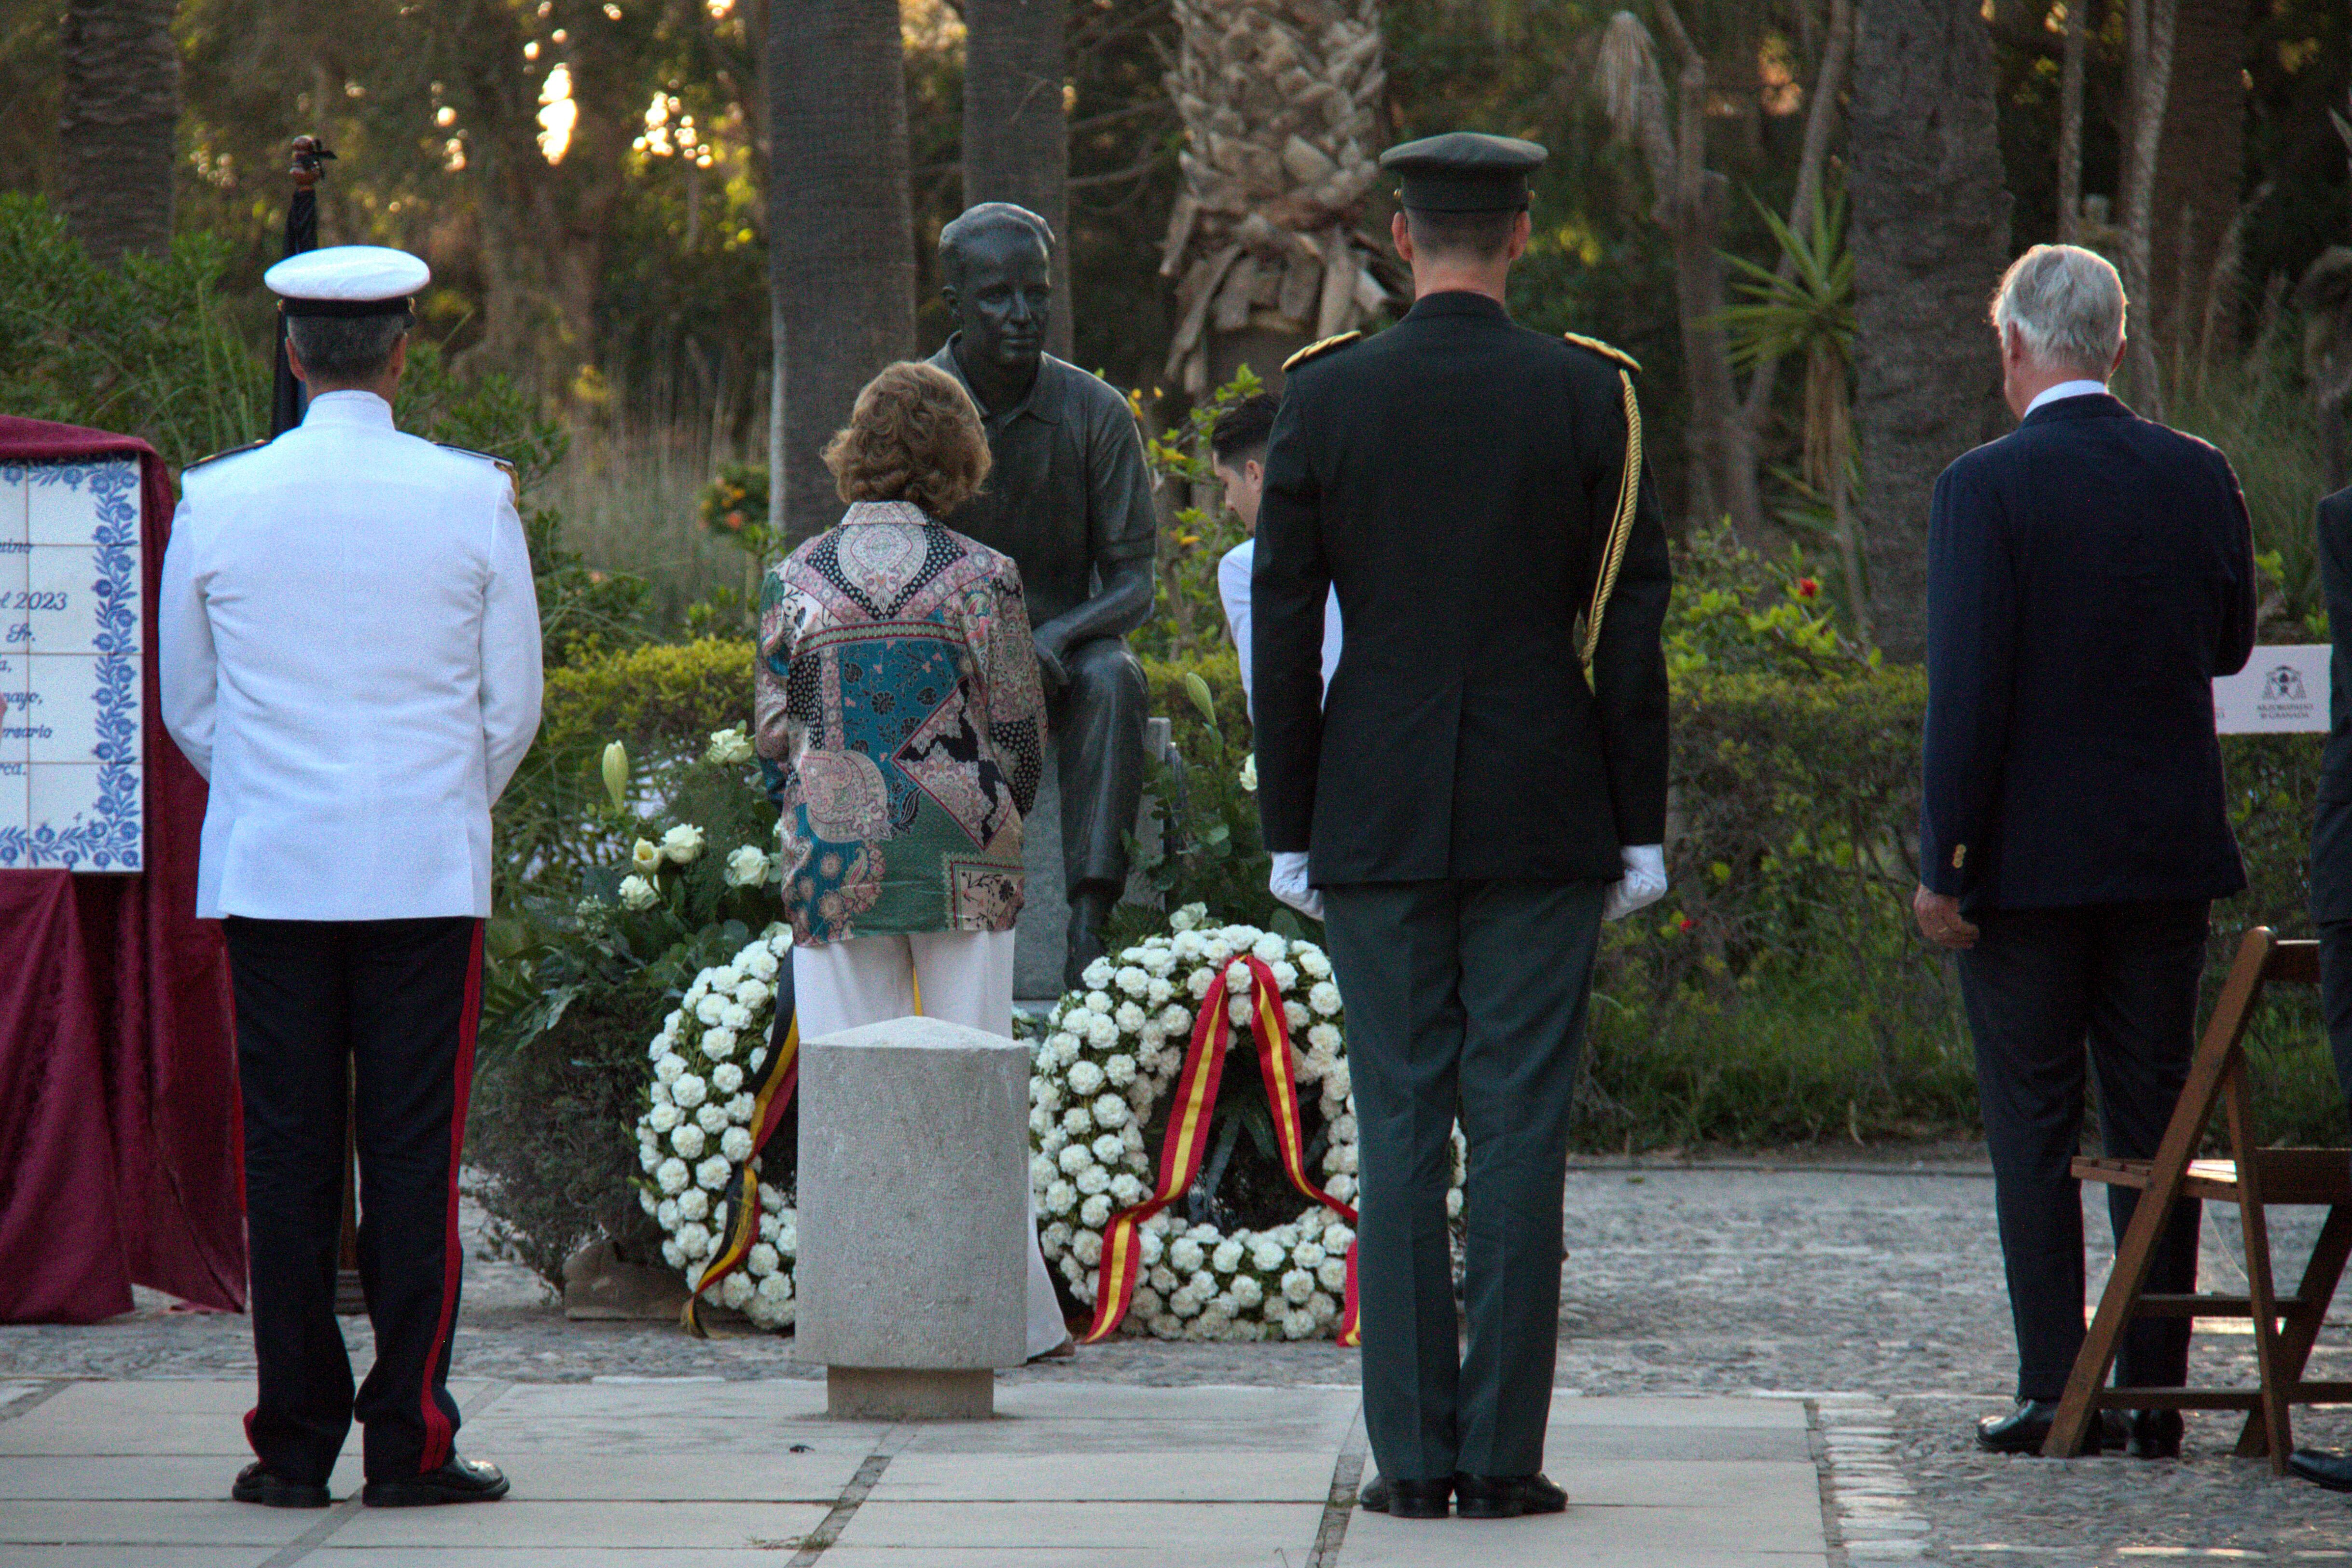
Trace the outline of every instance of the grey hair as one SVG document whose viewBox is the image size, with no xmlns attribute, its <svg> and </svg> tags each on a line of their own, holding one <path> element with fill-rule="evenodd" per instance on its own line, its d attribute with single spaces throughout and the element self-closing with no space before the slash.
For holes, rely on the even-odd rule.
<svg viewBox="0 0 2352 1568">
<path fill-rule="evenodd" d="M 397 341 L 415 326 L 414 316 L 404 313 L 360 317 L 289 316 L 287 319 L 289 337 L 307 375 L 314 382 L 371 382 L 385 371 Z"/>
<path fill-rule="evenodd" d="M 1997 332 L 2014 325 L 2032 358 L 2045 364 L 2078 369 L 2090 377 L 2105 380 L 2125 336 L 2127 300 L 2116 268 L 2097 254 L 2075 246 L 2035 245 L 2012 263 L 2001 278 L 1990 312 Z"/>
</svg>

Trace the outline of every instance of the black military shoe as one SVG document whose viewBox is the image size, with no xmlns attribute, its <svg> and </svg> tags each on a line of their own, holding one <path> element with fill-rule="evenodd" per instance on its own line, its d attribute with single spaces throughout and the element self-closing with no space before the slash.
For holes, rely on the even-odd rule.
<svg viewBox="0 0 2352 1568">
<path fill-rule="evenodd" d="M 255 1461 L 243 1469 L 233 1482 L 232 1500 L 275 1508 L 299 1509 L 324 1509 L 331 1504 L 329 1490 L 325 1484 L 305 1483 L 287 1479 L 268 1469 L 261 1461 Z"/>
<path fill-rule="evenodd" d="M 2352 1492 L 2352 1456 L 2315 1449 L 2297 1449 L 2290 1456 L 2289 1466 L 2291 1472 L 2306 1480 L 2330 1490 Z"/>
<path fill-rule="evenodd" d="M 2129 1449 L 2133 1456 L 2143 1458 L 2177 1458 L 2180 1456 L 2185 1425 L 2182 1414 L 2176 1410 L 2135 1410 L 2130 1416 Z"/>
<path fill-rule="evenodd" d="M 464 1459 L 454 1456 L 435 1470 L 410 1477 L 369 1480 L 362 1490 L 362 1502 L 368 1507 L 410 1507 L 496 1500 L 507 1495 L 510 1484 L 497 1466 L 487 1462 Z"/>
<path fill-rule="evenodd" d="M 1448 1517 L 1453 1481 L 1447 1479 L 1394 1480 L 1381 1475 L 1364 1486 L 1358 1500 L 1364 1511 L 1406 1519 L 1435 1519 Z"/>
<path fill-rule="evenodd" d="M 1979 1448 L 1993 1453 L 2039 1455 L 2055 1420 L 2059 1402 L 2053 1400 L 2022 1400 L 2009 1416 L 1979 1420 L 1976 1438 Z M 2086 1454 L 2123 1448 L 2128 1429 L 2121 1412 L 2101 1410 L 2087 1435 Z"/>
<path fill-rule="evenodd" d="M 1565 1511 L 1568 1500 L 1566 1492 L 1540 1473 L 1512 1477 L 1483 1477 L 1464 1473 L 1455 1475 L 1454 1483 L 1459 1516 L 1467 1519 L 1496 1519 Z"/>
</svg>

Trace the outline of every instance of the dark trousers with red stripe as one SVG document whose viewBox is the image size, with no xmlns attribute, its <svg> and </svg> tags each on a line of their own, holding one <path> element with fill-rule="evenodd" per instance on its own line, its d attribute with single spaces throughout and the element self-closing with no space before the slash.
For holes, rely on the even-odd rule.
<svg viewBox="0 0 2352 1568">
<path fill-rule="evenodd" d="M 371 1479 L 430 1471 L 448 1458 L 460 1412 L 445 1386 L 462 1274 L 457 1181 L 480 999 L 482 925 L 471 917 L 317 923 L 231 917 L 226 924 L 238 1019 L 253 1325 L 258 1367 L 258 1402 L 246 1421 L 254 1452 L 277 1474 L 304 1483 L 328 1480 L 355 1414 L 364 1427 L 364 1469 Z M 375 1363 L 354 1397 L 352 1369 L 334 1307 L 348 1094 L 360 1166 L 358 1254 L 375 1340 Z"/>
</svg>

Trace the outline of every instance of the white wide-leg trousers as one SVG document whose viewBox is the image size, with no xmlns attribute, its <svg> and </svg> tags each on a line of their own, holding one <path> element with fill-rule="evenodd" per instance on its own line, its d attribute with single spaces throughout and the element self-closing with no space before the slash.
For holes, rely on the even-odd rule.
<svg viewBox="0 0 2352 1568">
<path fill-rule="evenodd" d="M 916 987 L 919 982 L 922 1015 L 1011 1038 L 1015 935 L 1009 931 L 876 935 L 793 951 L 793 977 L 801 1035 L 805 1039 L 918 1013 Z M 1036 1238 L 1034 1191 L 1032 1192 L 1027 1301 L 1027 1354 L 1033 1357 L 1056 1347 L 1068 1334 Z"/>
</svg>

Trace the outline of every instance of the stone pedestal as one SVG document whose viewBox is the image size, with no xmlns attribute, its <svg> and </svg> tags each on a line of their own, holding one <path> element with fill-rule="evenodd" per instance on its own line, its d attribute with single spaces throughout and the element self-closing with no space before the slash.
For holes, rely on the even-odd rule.
<svg viewBox="0 0 2352 1568">
<path fill-rule="evenodd" d="M 924 1018 L 904 1018 L 802 1042 L 800 1064 L 796 1359 L 828 1366 L 831 1414 L 846 1418 L 983 1418 L 992 1406 L 992 1369 L 1024 1362 L 1029 1205 L 1027 1127 L 1029 1050 L 1004 1037 Z"/>
</svg>

